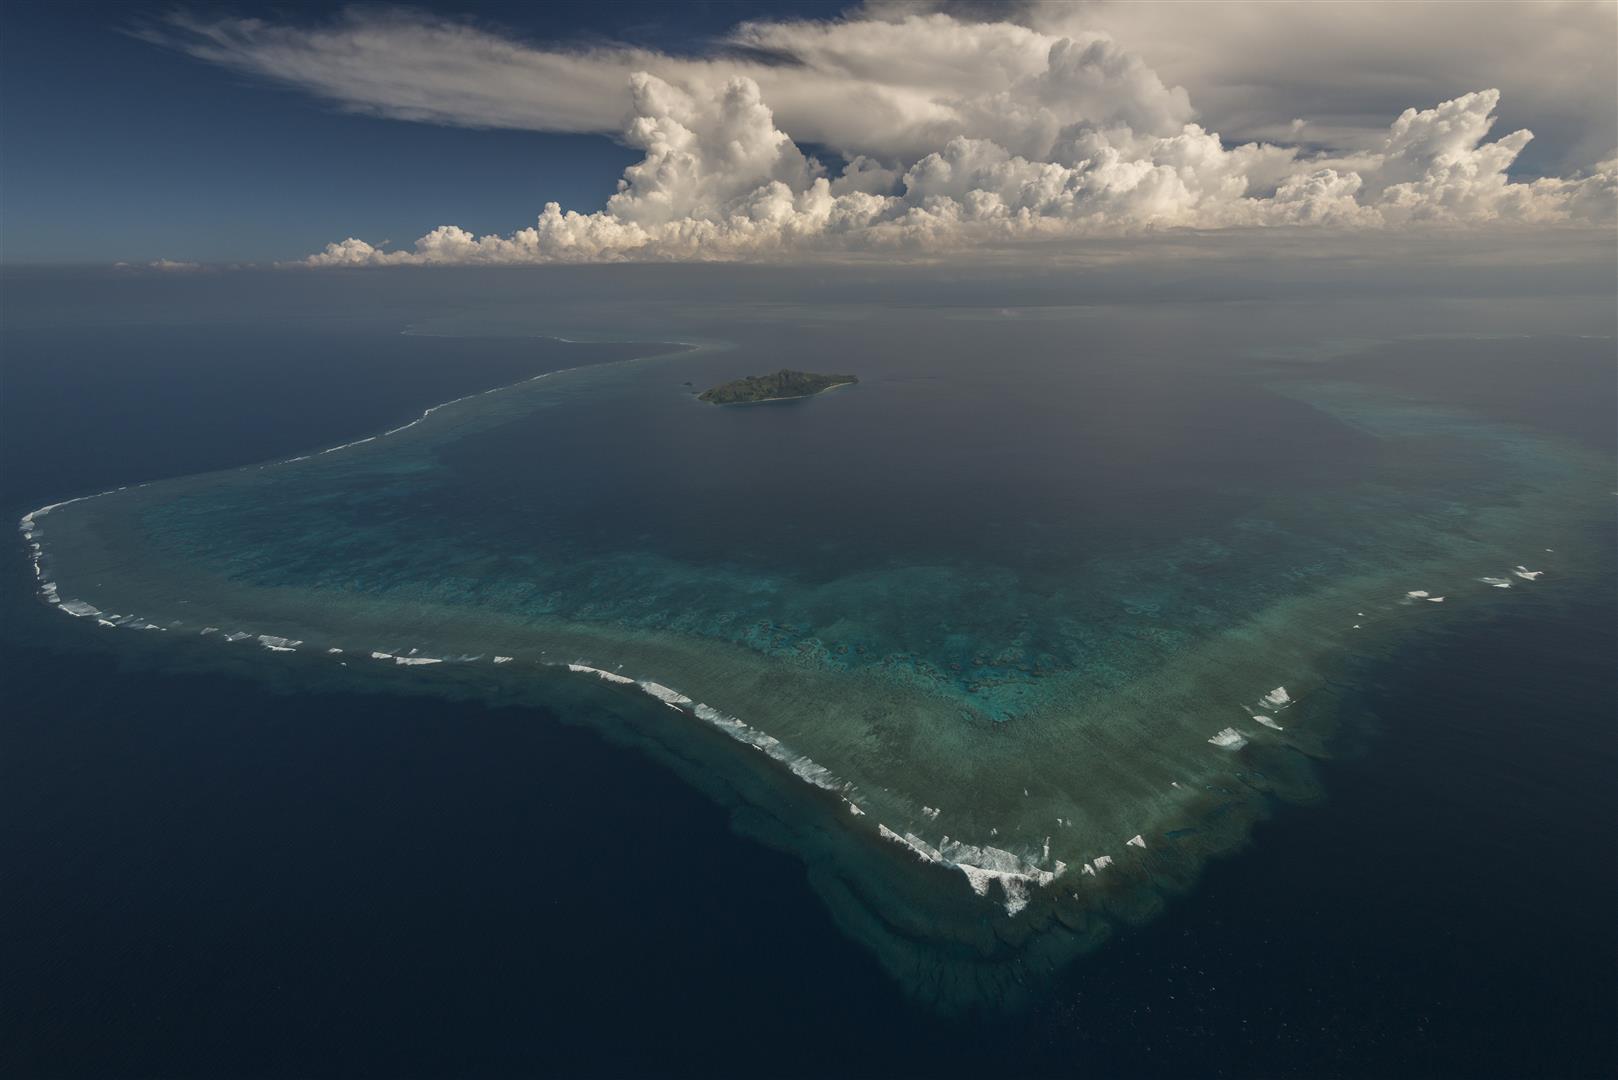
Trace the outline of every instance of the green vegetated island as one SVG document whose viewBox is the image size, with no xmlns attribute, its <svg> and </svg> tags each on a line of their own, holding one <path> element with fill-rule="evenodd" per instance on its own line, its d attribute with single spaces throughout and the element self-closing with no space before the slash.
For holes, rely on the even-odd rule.
<svg viewBox="0 0 1618 1080">
<path fill-rule="evenodd" d="M 811 396 L 842 385 L 858 383 L 857 376 L 846 374 L 821 374 L 783 369 L 772 374 L 745 377 L 710 388 L 699 395 L 700 401 L 721 405 L 764 402 Z"/>
</svg>

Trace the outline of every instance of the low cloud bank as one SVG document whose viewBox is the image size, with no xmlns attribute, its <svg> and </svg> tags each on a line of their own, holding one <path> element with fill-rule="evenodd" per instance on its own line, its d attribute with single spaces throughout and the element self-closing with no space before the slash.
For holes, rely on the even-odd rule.
<svg viewBox="0 0 1618 1080">
<path fill-rule="evenodd" d="M 303 260 L 310 266 L 771 258 L 825 252 L 927 253 L 974 245 L 1180 227 L 1202 229 L 1313 225 L 1349 229 L 1382 229 L 1390 226 L 1610 222 L 1618 205 L 1618 162 L 1608 162 L 1584 177 L 1512 182 L 1506 172 L 1533 135 L 1522 129 L 1489 142 L 1498 92 L 1487 89 L 1398 117 L 1378 150 L 1350 158 L 1306 158 L 1290 147 L 1253 143 L 1232 147 L 1192 122 L 1170 135 L 1142 135 L 1127 127 L 1073 126 L 1054 135 L 1045 159 L 1022 157 L 992 139 L 958 136 L 900 171 L 864 157 L 853 158 L 834 176 L 779 129 L 755 82 L 738 76 L 710 95 L 697 96 L 645 72 L 631 76 L 635 114 L 623 137 L 647 156 L 627 170 L 604 210 L 585 214 L 547 202 L 535 225 L 507 235 L 476 236 L 452 224 L 433 229 L 407 250 L 387 251 L 352 237 Z"/>
</svg>

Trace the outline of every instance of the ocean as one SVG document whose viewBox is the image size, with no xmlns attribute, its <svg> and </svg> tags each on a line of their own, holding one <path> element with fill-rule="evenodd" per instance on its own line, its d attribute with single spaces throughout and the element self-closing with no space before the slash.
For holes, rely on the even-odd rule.
<svg viewBox="0 0 1618 1080">
<path fill-rule="evenodd" d="M 1556 305 L 1245 304 L 889 306 L 823 294 L 692 305 L 629 272 L 484 278 L 246 275 L 179 280 L 36 274 L 6 280 L 3 504 L 11 514 L 129 484 L 214 473 L 117 519 L 118 556 L 61 582 L 136 600 L 165 633 L 102 628 L 41 604 L 23 537 L 4 576 L 6 720 L 4 1066 L 13 1075 L 926 1074 L 1093 1071 L 1103 1075 L 1605 1075 L 1618 1059 L 1614 860 L 1612 342 Z M 657 700 L 557 668 L 556 648 L 562 619 L 637 643 L 624 657 L 685 681 L 837 776 L 834 790 L 783 779 Z M 985 850 L 990 822 L 1032 887 L 1026 912 L 997 880 L 980 903 L 953 872 L 833 827 L 826 789 L 946 854 L 932 821 Z M 1086 856 L 1086 825 L 1119 833 L 1141 807 L 1184 826 L 1151 830 L 1130 887 L 1097 901 L 1038 884 L 1040 832 Z M 1260 694 L 1291 684 L 1284 741 L 1220 700 L 1181 750 L 1125 745 L 1132 731 L 1179 736 L 1149 708 L 1229 681 Z M 860 373 L 861 385 L 806 402 L 724 411 L 691 400 L 713 380 L 786 366 Z M 961 728 L 828 726 L 802 703 L 831 701 L 856 720 L 873 693 L 893 711 L 946 699 Z M 1375 615 L 1314 629 L 1342 579 L 1379 583 L 1391 555 L 1429 574 L 1378 597 Z M 393 429 L 444 401 L 518 384 L 311 470 L 256 468 Z M 280 640 L 312 642 L 292 655 L 198 638 L 177 598 Z M 1241 789 L 1214 807 L 1134 790 L 1136 779 L 1170 772 Z M 528 652 L 504 666 L 429 673 L 391 658 L 492 655 L 495 626 Z M 1103 741 L 1114 763 L 1081 784 L 1015 794 L 1090 760 L 1061 734 Z M 1215 673 L 1187 687 L 1147 674 L 1199 649 Z M 1094 732 L 1067 717 L 1113 698 L 1147 703 Z M 1239 768 L 1205 739 L 1229 724 L 1251 744 Z M 914 808 L 883 781 L 956 795 Z M 1488 563 L 1515 586 L 1500 591 L 1459 568 Z M 1506 543 L 1546 578 L 1511 577 Z"/>
</svg>

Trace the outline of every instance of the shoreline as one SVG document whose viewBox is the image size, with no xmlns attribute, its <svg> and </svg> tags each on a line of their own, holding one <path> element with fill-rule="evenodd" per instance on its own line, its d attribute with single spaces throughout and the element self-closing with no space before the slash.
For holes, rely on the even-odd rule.
<svg viewBox="0 0 1618 1080">
<path fill-rule="evenodd" d="M 743 406 L 788 401 L 805 400 L 847 386 L 856 385 L 856 381 L 849 381 L 830 385 L 810 393 L 783 397 L 775 397 L 746 401 L 718 402 L 714 403 L 702 402 L 704 404 L 714 404 L 720 407 Z"/>
</svg>

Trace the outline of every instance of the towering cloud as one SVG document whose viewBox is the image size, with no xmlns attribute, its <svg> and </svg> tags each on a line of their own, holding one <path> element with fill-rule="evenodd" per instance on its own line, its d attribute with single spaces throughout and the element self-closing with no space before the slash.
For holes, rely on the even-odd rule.
<svg viewBox="0 0 1618 1080">
<path fill-rule="evenodd" d="M 452 225 L 434 229 L 406 251 L 385 251 L 353 238 L 309 258 L 311 265 L 763 258 L 818 252 L 928 252 L 970 244 L 1178 227 L 1210 229 L 1295 225 L 1374 229 L 1388 225 L 1610 222 L 1618 205 L 1618 162 L 1606 160 L 1568 178 L 1514 179 L 1509 171 L 1533 136 L 1525 129 L 1492 138 L 1501 94 L 1490 88 L 1401 113 L 1377 138 L 1356 137 L 1336 147 L 1280 139 L 1230 144 L 1200 123 L 1188 91 L 1168 84 L 1139 56 L 1099 30 L 911 13 L 899 17 L 743 24 L 732 36 L 736 49 L 708 58 L 677 58 L 622 47 L 573 52 L 536 49 L 453 23 L 355 16 L 313 31 L 244 21 L 178 26 L 178 43 L 200 57 L 309 88 L 353 106 L 407 119 L 559 130 L 608 130 L 643 154 L 599 212 L 579 213 L 548 203 L 534 225 L 505 236 L 474 236 Z"/>
</svg>

